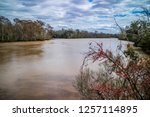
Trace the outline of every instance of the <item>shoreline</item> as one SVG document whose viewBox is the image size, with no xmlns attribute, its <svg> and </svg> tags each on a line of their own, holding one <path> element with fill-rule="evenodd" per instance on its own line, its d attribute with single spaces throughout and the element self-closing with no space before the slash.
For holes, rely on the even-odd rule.
<svg viewBox="0 0 150 117">
<path fill-rule="evenodd" d="M 55 38 L 43 40 L 35 40 L 21 41 L 0 41 L 0 43 L 6 43 L 19 42 L 42 42 L 51 40 L 60 39 L 60 40 L 63 39 L 69 40 L 72 39 L 76 39 L 74 40 L 81 39 L 110 39 L 110 38 L 114 39 L 118 39 L 119 40 L 118 38 L 114 37 L 110 37 L 96 38 L 89 37 L 87 38 Z"/>
</svg>

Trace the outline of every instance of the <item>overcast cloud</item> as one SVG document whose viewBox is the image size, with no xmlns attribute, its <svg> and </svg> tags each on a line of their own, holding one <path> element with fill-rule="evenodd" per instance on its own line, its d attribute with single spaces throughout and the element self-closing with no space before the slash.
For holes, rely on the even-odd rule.
<svg viewBox="0 0 150 117">
<path fill-rule="evenodd" d="M 4 16 L 10 19 L 18 18 L 23 19 L 41 20 L 47 23 L 48 23 L 56 29 L 60 29 L 65 27 L 69 28 L 85 30 L 92 31 L 97 31 L 109 33 L 115 33 L 118 31 L 115 25 L 114 21 L 114 17 L 115 17 L 118 23 L 123 27 L 127 25 L 132 21 L 138 18 L 138 16 L 141 12 L 141 7 L 150 7 L 150 0 L 0 0 L 0 15 Z"/>
</svg>

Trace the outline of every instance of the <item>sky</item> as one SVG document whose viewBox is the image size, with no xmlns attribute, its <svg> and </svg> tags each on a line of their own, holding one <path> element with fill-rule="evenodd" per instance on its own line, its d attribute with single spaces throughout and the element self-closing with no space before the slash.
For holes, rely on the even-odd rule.
<svg viewBox="0 0 150 117">
<path fill-rule="evenodd" d="M 95 31 L 107 33 L 118 33 L 119 30 L 115 24 L 114 18 L 114 16 L 120 26 L 124 27 L 130 24 L 131 21 L 138 19 L 141 14 L 142 10 L 141 7 L 150 7 L 150 0 L 0 0 L 0 15 L 8 18 L 12 20 L 12 19 L 17 18 L 22 19 L 41 20 L 49 24 L 56 30 L 63 28 L 68 28 L 84 30 L 91 31 Z"/>
</svg>

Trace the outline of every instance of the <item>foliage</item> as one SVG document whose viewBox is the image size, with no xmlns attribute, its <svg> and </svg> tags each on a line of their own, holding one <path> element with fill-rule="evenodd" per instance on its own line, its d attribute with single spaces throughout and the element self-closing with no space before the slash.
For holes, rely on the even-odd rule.
<svg viewBox="0 0 150 117">
<path fill-rule="evenodd" d="M 28 20 L 21 20 L 16 18 L 13 23 L 7 18 L 6 18 L 2 16 L 0 16 L 0 41 L 9 41 L 7 42 L 12 41 L 31 41 L 42 40 L 51 39 L 52 37 L 52 27 L 49 25 L 45 25 L 45 23 L 41 21 L 37 20 L 36 21 Z"/>
<path fill-rule="evenodd" d="M 23 20 L 16 18 L 15 18 L 12 23 L 9 19 L 2 16 L 0 16 L 0 42 L 2 42 L 9 41 L 7 42 L 16 41 L 32 41 L 43 40 L 47 40 L 53 38 L 105 38 L 116 37 L 116 35 L 110 34 L 99 33 L 95 31 L 96 32 L 81 31 L 77 29 L 78 30 L 68 29 L 56 30 L 54 31 L 52 27 L 48 24 L 46 24 L 42 21 L 38 20 L 34 21 L 30 20 Z"/>
<path fill-rule="evenodd" d="M 142 14 L 145 16 L 143 17 L 142 18 L 132 22 L 131 23 L 128 27 L 127 25 L 126 28 L 122 31 L 121 32 L 119 36 L 120 39 L 126 39 L 126 40 L 134 42 L 134 45 L 140 47 L 144 50 L 149 52 L 150 50 L 150 45 L 149 47 L 150 43 L 150 19 L 149 21 L 150 15 L 150 9 L 146 8 L 142 8 L 143 10 Z"/>
<path fill-rule="evenodd" d="M 116 35 L 112 34 L 99 33 L 95 31 L 95 32 L 82 31 L 77 29 L 78 30 L 68 29 L 61 29 L 63 30 L 54 31 L 54 33 L 53 37 L 56 38 L 107 38 L 116 37 Z"/>
<path fill-rule="evenodd" d="M 133 60 L 137 60 L 139 57 L 138 53 L 135 52 L 133 48 L 132 48 L 130 44 L 127 44 L 127 50 L 124 51 L 124 55 L 127 56 L 128 56 Z"/>
<path fill-rule="evenodd" d="M 130 50 L 125 52 L 127 53 L 123 54 L 119 54 L 115 57 L 111 52 L 107 50 L 103 50 L 103 45 L 98 43 L 94 43 L 96 44 L 90 44 L 90 49 L 88 53 L 86 54 L 80 74 L 77 77 L 76 84 L 75 86 L 82 96 L 86 99 L 138 99 L 150 99 L 150 70 L 149 72 L 150 66 L 150 59 L 148 58 L 141 58 L 135 55 L 133 55 L 134 53 Z M 90 60 L 94 61 L 93 62 L 97 61 L 103 65 L 99 71 L 100 72 L 93 72 L 89 70 L 86 70 L 86 68 L 84 65 Z"/>
</svg>

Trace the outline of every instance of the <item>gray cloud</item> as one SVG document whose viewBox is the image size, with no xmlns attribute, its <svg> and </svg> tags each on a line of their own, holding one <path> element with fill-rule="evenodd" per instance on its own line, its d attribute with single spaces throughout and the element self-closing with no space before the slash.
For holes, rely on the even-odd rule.
<svg viewBox="0 0 150 117">
<path fill-rule="evenodd" d="M 39 19 L 51 24 L 51 25 L 56 29 L 63 27 L 73 28 L 77 29 L 79 28 L 83 30 L 88 30 L 110 32 L 110 30 L 117 32 L 115 28 L 114 23 L 113 17 L 116 17 L 118 22 L 121 26 L 125 26 L 129 24 L 132 20 L 136 19 L 136 15 L 142 11 L 138 10 L 134 10 L 141 7 L 142 6 L 150 6 L 150 1 L 148 0 L 91 0 L 93 1 L 87 0 L 35 0 L 0 0 L 0 15 L 6 16 L 7 17 L 11 19 L 16 18 L 29 19 L 27 18 L 32 19 L 34 20 Z"/>
</svg>

